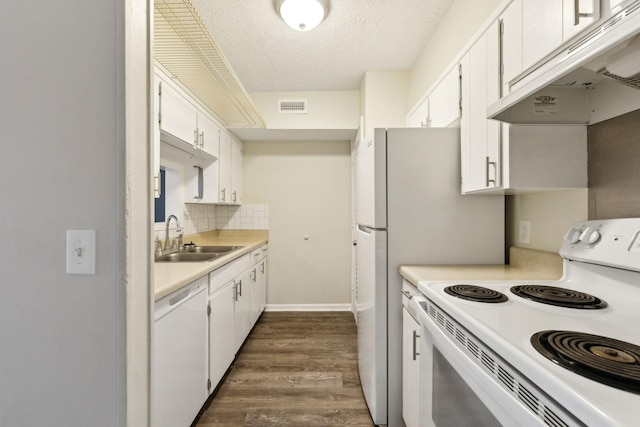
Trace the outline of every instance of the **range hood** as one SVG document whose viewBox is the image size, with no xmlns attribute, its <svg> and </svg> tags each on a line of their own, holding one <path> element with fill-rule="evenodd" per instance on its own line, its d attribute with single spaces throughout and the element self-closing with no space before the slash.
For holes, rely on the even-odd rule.
<svg viewBox="0 0 640 427">
<path fill-rule="evenodd" d="M 520 76 L 512 83 L 511 92 L 492 105 L 487 110 L 487 117 L 510 123 L 547 123 L 588 124 L 590 120 L 589 89 L 608 80 L 625 85 L 625 90 L 640 100 L 640 1 L 637 1 L 617 13 L 535 69 Z M 562 99 L 566 108 L 562 110 L 555 101 Z"/>
</svg>

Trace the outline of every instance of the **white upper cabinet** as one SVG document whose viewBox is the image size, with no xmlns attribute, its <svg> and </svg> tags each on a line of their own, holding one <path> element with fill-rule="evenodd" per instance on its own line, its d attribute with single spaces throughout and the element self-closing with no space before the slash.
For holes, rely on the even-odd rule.
<svg viewBox="0 0 640 427">
<path fill-rule="evenodd" d="M 510 83 L 523 71 L 522 60 L 522 0 L 514 0 L 505 10 L 499 18 L 500 32 L 501 83 L 502 87 L 501 96 L 507 95 L 510 91 Z"/>
<path fill-rule="evenodd" d="M 153 125 L 152 130 L 153 135 L 152 139 L 153 143 L 153 162 L 152 167 L 154 186 L 154 198 L 157 198 L 161 196 L 160 170 L 161 166 L 160 155 L 160 80 L 158 76 L 154 75 L 154 80 L 153 90 L 154 94 L 153 103 L 153 114 L 152 121 Z"/>
<path fill-rule="evenodd" d="M 242 163 L 242 143 L 234 138 L 225 131 L 221 131 L 220 136 L 219 178 L 219 203 L 241 204 L 243 199 L 242 192 L 242 176 L 243 172 Z"/>
<path fill-rule="evenodd" d="M 242 147 L 242 143 L 236 139 L 232 139 L 231 160 L 231 203 L 236 204 L 241 204 L 243 199 L 242 189 L 243 183 L 243 170 Z"/>
<path fill-rule="evenodd" d="M 161 84 L 160 104 L 161 122 L 161 130 L 167 134 L 179 140 L 197 147 L 198 145 L 197 122 L 197 111 L 194 105 L 180 92 L 165 80 Z"/>
<path fill-rule="evenodd" d="M 589 27 L 600 19 L 600 0 L 563 0 L 563 23 L 562 27 L 563 33 L 563 42 L 567 41 L 576 35 Z"/>
<path fill-rule="evenodd" d="M 199 111 L 197 117 L 198 144 L 200 149 L 217 158 L 219 158 L 220 146 L 220 128 L 209 118 L 203 113 Z"/>
<path fill-rule="evenodd" d="M 522 53 L 523 71 L 534 66 L 565 43 L 600 19 L 600 0 L 522 0 Z"/>
<path fill-rule="evenodd" d="M 561 1 L 555 0 L 522 0 L 522 57 L 523 69 L 527 69 L 535 64 L 562 44 L 562 37 L 563 5 Z"/>
<path fill-rule="evenodd" d="M 448 127 L 454 125 L 456 121 L 460 118 L 460 71 L 458 67 L 453 67 L 446 75 L 442 81 L 436 86 L 429 96 L 429 127 Z"/>
<path fill-rule="evenodd" d="M 408 127 L 453 127 L 457 126 L 461 111 L 460 92 L 460 72 L 458 66 L 452 68 L 421 103 L 409 114 L 407 122 Z"/>
<path fill-rule="evenodd" d="M 408 115 L 407 124 L 408 127 L 427 127 L 429 123 L 429 98 L 427 97 Z"/>
<path fill-rule="evenodd" d="M 160 137 L 162 141 L 185 152 L 191 156 L 200 158 L 209 161 L 215 160 L 219 155 L 219 137 L 220 129 L 209 115 L 183 89 L 179 87 L 168 77 L 156 70 L 155 78 L 159 80 L 158 89 L 157 108 L 159 112 L 160 128 Z"/>
<path fill-rule="evenodd" d="M 462 98 L 461 143 L 462 192 L 463 193 L 500 187 L 500 134 L 499 123 L 486 118 L 487 105 L 497 99 L 499 91 L 499 60 L 497 51 L 499 43 L 499 25 L 496 21 L 476 42 L 462 60 Z"/>
<path fill-rule="evenodd" d="M 231 165 L 232 147 L 233 141 L 231 136 L 225 132 L 220 132 L 220 146 L 219 169 L 219 201 L 222 203 L 232 203 L 231 192 L 232 192 L 231 185 L 232 178 Z"/>
</svg>

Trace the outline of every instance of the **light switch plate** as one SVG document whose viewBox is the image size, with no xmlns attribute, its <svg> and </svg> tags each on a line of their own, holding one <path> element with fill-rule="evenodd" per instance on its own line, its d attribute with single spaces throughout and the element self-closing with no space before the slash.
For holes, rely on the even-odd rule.
<svg viewBox="0 0 640 427">
<path fill-rule="evenodd" d="M 74 274 L 95 275 L 95 230 L 66 230 L 66 274 Z"/>
<path fill-rule="evenodd" d="M 531 222 L 527 220 L 520 220 L 519 223 L 518 239 L 519 243 L 528 244 L 532 243 L 531 242 Z"/>
</svg>

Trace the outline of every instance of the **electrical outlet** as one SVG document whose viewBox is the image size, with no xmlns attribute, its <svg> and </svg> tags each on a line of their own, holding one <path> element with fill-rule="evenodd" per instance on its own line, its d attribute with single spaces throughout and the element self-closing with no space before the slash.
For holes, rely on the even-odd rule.
<svg viewBox="0 0 640 427">
<path fill-rule="evenodd" d="M 528 244 L 532 243 L 531 242 L 531 222 L 527 220 L 520 220 L 519 222 L 519 226 L 518 239 L 519 243 Z"/>
</svg>

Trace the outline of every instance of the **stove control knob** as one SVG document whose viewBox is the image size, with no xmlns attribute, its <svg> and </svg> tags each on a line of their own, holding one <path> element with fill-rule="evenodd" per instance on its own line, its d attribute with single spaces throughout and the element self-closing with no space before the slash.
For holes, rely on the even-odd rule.
<svg viewBox="0 0 640 427">
<path fill-rule="evenodd" d="M 577 243 L 580 239 L 581 232 L 580 230 L 575 228 L 571 228 L 564 236 L 564 240 L 572 244 L 573 244 Z"/>
<path fill-rule="evenodd" d="M 579 238 L 582 241 L 588 244 L 594 244 L 599 241 L 601 235 L 599 231 L 590 227 L 587 227 L 582 233 Z"/>
</svg>

